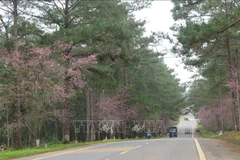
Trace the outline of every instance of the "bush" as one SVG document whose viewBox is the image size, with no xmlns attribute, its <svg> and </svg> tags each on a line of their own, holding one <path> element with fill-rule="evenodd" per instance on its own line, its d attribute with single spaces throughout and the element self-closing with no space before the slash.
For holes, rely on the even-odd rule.
<svg viewBox="0 0 240 160">
<path fill-rule="evenodd" d="M 219 137 L 219 134 L 217 133 L 209 132 L 206 130 L 205 130 L 203 126 L 199 125 L 197 125 L 197 127 L 199 130 L 202 137 L 209 138 L 215 138 Z"/>
</svg>

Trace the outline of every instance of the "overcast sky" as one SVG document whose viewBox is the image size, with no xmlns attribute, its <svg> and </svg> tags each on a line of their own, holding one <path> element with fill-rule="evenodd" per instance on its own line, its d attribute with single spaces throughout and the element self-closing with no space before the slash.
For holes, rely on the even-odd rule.
<svg viewBox="0 0 240 160">
<path fill-rule="evenodd" d="M 148 35 L 152 32 L 150 31 L 154 31 L 158 32 L 159 31 L 171 33 L 170 29 L 169 28 L 173 25 L 174 21 L 172 17 L 172 14 L 170 10 L 173 8 L 173 4 L 168 0 L 161 0 L 157 1 L 153 1 L 151 7 L 149 8 L 144 9 L 135 13 L 135 15 L 137 19 L 145 19 L 147 20 L 147 24 L 145 25 L 146 29 L 146 35 Z M 190 77 L 194 74 L 193 73 L 188 71 L 183 68 L 184 66 L 179 58 L 176 58 L 173 54 L 169 52 L 168 55 L 165 56 L 164 61 L 167 65 L 169 68 L 173 68 L 177 74 L 177 78 L 181 79 L 181 83 L 185 82 L 190 81 Z M 164 46 L 170 49 L 170 44 L 164 43 Z M 159 48 L 163 48 L 161 47 L 159 46 Z"/>
</svg>

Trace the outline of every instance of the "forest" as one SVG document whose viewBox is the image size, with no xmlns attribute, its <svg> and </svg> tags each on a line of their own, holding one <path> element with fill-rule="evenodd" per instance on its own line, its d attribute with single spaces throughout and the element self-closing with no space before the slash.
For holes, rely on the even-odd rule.
<svg viewBox="0 0 240 160">
<path fill-rule="evenodd" d="M 189 106 L 200 123 L 205 129 L 212 132 L 240 130 L 239 75 L 239 54 L 240 2 L 233 0 L 221 0 L 217 1 L 201 0 L 171 0 L 174 7 L 171 11 L 175 23 L 171 28 L 173 36 L 162 32 L 154 32 L 149 36 L 144 36 L 146 20 L 137 20 L 134 15 L 135 12 L 151 6 L 151 1 L 125 1 L 117 0 L 101 1 L 79 0 L 1 0 L 0 5 L 0 109 L 0 144 L 5 144 L 9 147 L 20 149 L 24 147 L 33 147 L 37 138 L 46 143 L 53 142 L 69 143 L 75 140 L 81 142 L 100 140 L 107 138 L 134 138 L 141 135 L 138 131 L 143 131 L 151 127 L 151 121 L 160 122 L 161 130 L 178 122 L 182 109 Z M 180 58 L 188 70 L 197 70 L 192 80 L 182 85 L 175 72 L 164 63 L 163 56 L 167 53 L 153 49 L 167 39 L 173 46 L 170 51 Z M 132 128 L 137 122 L 141 122 L 142 128 Z"/>
<path fill-rule="evenodd" d="M 173 69 L 168 68 L 161 57 L 164 53 L 152 49 L 169 36 L 164 33 L 153 33 L 149 36 L 144 36 L 146 21 L 136 20 L 133 13 L 151 5 L 150 1 L 119 1 L 115 0 L 107 1 L 51 0 L 6 0 L 0 2 L 0 83 L 0 144 L 5 144 L 9 147 L 20 149 L 24 147 L 33 147 L 37 138 L 46 143 L 55 142 L 69 143 L 75 140 L 82 142 L 98 140 L 110 136 L 107 134 L 103 135 L 101 128 L 96 127 L 93 133 L 94 124 L 105 126 L 103 122 L 116 121 L 121 129 L 116 138 L 130 138 L 135 135 L 130 134 L 126 125 L 132 126 L 132 122 L 150 120 L 161 121 L 163 128 L 177 121 L 182 109 L 187 105 L 184 94 L 185 88 L 176 77 Z M 112 122 L 111 130 L 115 129 Z"/>
<path fill-rule="evenodd" d="M 225 131 L 240 131 L 240 115 L 239 92 L 239 38 L 240 21 L 239 16 L 240 2 L 235 0 L 221 0 L 217 1 L 199 0 L 172 0 L 174 7 L 172 10 L 173 16 L 175 23 L 171 28 L 175 33 L 175 37 L 177 41 L 172 49 L 172 51 L 181 56 L 184 62 L 188 67 L 190 69 L 197 68 L 198 72 L 194 77 L 194 81 L 188 84 L 190 89 L 187 94 L 188 103 L 193 104 L 193 108 L 203 127 L 207 130 L 212 132 Z"/>
</svg>

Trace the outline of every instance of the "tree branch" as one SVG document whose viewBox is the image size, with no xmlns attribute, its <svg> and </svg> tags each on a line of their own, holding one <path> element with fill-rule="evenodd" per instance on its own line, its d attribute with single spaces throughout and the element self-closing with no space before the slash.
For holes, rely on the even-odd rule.
<svg viewBox="0 0 240 160">
<path fill-rule="evenodd" d="M 239 18 L 231 24 L 219 31 L 216 33 L 220 33 L 223 32 L 232 27 L 238 23 L 240 22 L 240 18 Z"/>
<path fill-rule="evenodd" d="M 11 11 L 9 11 L 1 7 L 1 9 L 7 12 L 13 12 L 13 11 L 9 6 L 8 8 L 8 4 L 7 6 L 3 1 L 4 0 L 0 0 L 1 3 Z"/>
<path fill-rule="evenodd" d="M 8 34 L 8 30 L 7 26 L 3 20 L 1 15 L 0 14 L 0 19 L 4 27 L 5 31 L 5 35 L 7 39 L 9 39 Z"/>
<path fill-rule="evenodd" d="M 59 7 L 57 5 L 55 1 L 53 1 L 56 8 L 63 17 L 65 17 L 64 13 L 63 13 Z"/>
</svg>

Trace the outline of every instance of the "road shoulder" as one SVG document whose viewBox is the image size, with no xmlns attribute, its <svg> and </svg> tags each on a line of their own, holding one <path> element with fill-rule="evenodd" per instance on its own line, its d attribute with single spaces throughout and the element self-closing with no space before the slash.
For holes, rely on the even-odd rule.
<svg viewBox="0 0 240 160">
<path fill-rule="evenodd" d="M 223 140 L 219 139 L 201 138 L 203 137 L 198 136 L 194 137 L 197 139 L 206 157 L 206 159 L 211 160 L 239 160 L 240 154 L 240 147 L 237 147 Z"/>
</svg>

